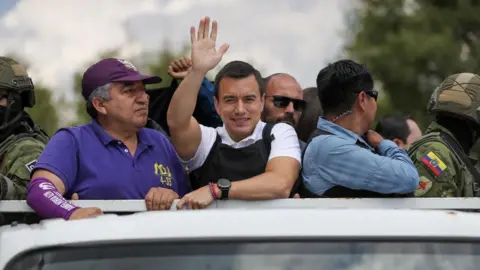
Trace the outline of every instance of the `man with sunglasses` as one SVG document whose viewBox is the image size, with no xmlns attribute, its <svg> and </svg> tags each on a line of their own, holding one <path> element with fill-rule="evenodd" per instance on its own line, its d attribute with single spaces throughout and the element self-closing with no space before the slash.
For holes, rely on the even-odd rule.
<svg viewBox="0 0 480 270">
<path fill-rule="evenodd" d="M 282 73 L 276 73 L 265 78 L 265 86 L 266 90 L 265 95 L 265 106 L 262 115 L 262 120 L 266 122 L 276 123 L 281 122 L 287 123 L 295 127 L 298 123 L 302 113 L 306 106 L 306 103 L 303 99 L 303 92 L 301 87 L 297 81 L 290 75 Z"/>
<path fill-rule="evenodd" d="M 265 105 L 262 114 L 262 121 L 269 123 L 286 123 L 296 128 L 302 113 L 306 106 L 306 103 L 303 99 L 303 92 L 301 87 L 297 81 L 290 75 L 283 73 L 276 73 L 265 78 Z M 306 146 L 305 142 L 298 140 L 302 149 Z"/>
<path fill-rule="evenodd" d="M 366 67 L 350 60 L 342 60 L 329 65 L 320 71 L 317 78 L 317 85 L 320 100 L 325 116 L 319 118 L 317 128 L 308 141 L 304 154 L 302 173 L 304 188 L 300 193 L 304 197 L 368 197 L 405 196 L 410 195 L 417 188 L 419 175 L 414 165 L 405 151 L 389 140 L 385 140 L 377 133 L 370 129 L 375 117 L 378 92 L 373 89 L 373 79 Z"/>
</svg>

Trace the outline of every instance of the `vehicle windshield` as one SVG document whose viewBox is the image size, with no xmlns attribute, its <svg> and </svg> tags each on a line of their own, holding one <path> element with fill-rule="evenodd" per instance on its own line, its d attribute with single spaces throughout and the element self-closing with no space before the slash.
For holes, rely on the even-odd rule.
<svg viewBox="0 0 480 270">
<path fill-rule="evenodd" d="M 475 243 L 431 242 L 331 242 L 314 242 L 310 241 L 276 242 L 250 242 L 208 243 L 204 242 L 191 244 L 169 243 L 130 244 L 101 246 L 61 247 L 53 249 L 33 251 L 18 257 L 7 266 L 7 270 L 21 269 L 26 270 L 67 270 L 87 270 L 91 269 L 102 270 L 181 270 L 225 270 L 229 269 L 242 270 L 251 270 L 255 269 L 270 270 L 284 269 L 289 270 L 347 269 L 352 270 L 376 270 L 389 269 L 414 270 L 447 269 L 463 270 L 478 269 L 480 264 L 479 245 Z"/>
</svg>

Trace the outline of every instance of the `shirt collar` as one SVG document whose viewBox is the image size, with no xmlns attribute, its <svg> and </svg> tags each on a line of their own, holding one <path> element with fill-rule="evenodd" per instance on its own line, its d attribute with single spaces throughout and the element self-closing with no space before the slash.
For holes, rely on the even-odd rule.
<svg viewBox="0 0 480 270">
<path fill-rule="evenodd" d="M 118 142 L 118 140 L 112 137 L 108 134 L 98 122 L 97 120 L 92 120 L 92 123 L 91 123 L 93 130 L 97 136 L 104 145 L 107 145 L 113 142 Z M 143 143 L 149 147 L 153 147 L 155 145 L 154 144 L 150 136 L 143 127 L 137 134 L 138 135 L 139 143 Z"/>
<path fill-rule="evenodd" d="M 256 141 L 256 134 L 261 134 L 265 123 L 260 120 L 256 125 L 255 129 L 253 131 L 250 135 L 238 142 L 235 142 L 230 136 L 227 131 L 225 127 L 225 123 L 218 131 L 218 133 L 222 140 L 224 144 L 231 145 L 242 142 Z"/>
<path fill-rule="evenodd" d="M 139 139 L 139 142 L 144 144 L 150 148 L 155 146 L 155 145 L 150 135 L 146 130 L 146 128 L 142 128 L 137 134 Z M 160 131 L 156 131 L 154 132 L 158 132 Z"/>
<path fill-rule="evenodd" d="M 330 121 L 324 119 L 324 117 L 320 117 L 318 121 L 317 128 L 327 131 L 335 135 L 351 142 L 354 143 L 360 142 L 361 143 L 368 147 L 368 148 L 373 149 L 362 137 L 355 133 L 336 124 Z"/>
</svg>

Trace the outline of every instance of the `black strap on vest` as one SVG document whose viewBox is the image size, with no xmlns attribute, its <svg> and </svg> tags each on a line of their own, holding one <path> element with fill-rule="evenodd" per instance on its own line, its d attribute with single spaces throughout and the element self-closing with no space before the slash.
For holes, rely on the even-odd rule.
<svg viewBox="0 0 480 270">
<path fill-rule="evenodd" d="M 474 194 L 476 197 L 480 197 L 480 174 L 477 170 L 472 163 L 470 159 L 465 153 L 462 147 L 458 145 L 458 143 L 448 134 L 444 132 L 440 132 L 440 136 L 447 144 L 457 155 L 463 162 L 466 166 L 468 170 L 472 175 L 474 178 Z"/>
<path fill-rule="evenodd" d="M 268 155 L 268 156 L 270 155 L 271 147 L 271 143 L 275 138 L 273 134 L 271 134 L 271 132 L 275 124 L 276 123 L 267 123 L 264 128 L 262 132 L 262 138 L 264 142 L 265 148 Z"/>
<path fill-rule="evenodd" d="M 303 179 L 300 172 L 300 174 L 295 183 L 291 193 L 289 197 L 293 197 L 297 192 L 299 194 L 301 198 L 321 198 L 325 196 L 318 195 L 312 192 L 306 188 L 303 182 Z M 307 148 L 311 141 L 316 137 L 322 135 L 332 135 L 332 133 L 327 131 L 323 130 L 317 128 L 311 133 L 304 149 L 302 152 L 301 161 L 302 159 L 302 169 L 303 167 L 304 156 Z"/>
</svg>

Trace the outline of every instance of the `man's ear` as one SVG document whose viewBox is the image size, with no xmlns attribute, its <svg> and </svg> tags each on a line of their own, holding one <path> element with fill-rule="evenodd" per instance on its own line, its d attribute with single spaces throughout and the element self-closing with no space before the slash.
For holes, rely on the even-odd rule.
<svg viewBox="0 0 480 270">
<path fill-rule="evenodd" d="M 106 109 L 104 105 L 104 100 L 99 98 L 95 98 L 92 100 L 92 104 L 99 114 L 107 115 Z"/>
<path fill-rule="evenodd" d="M 220 115 L 219 110 L 219 101 L 215 95 L 214 97 L 214 103 L 215 109 L 218 115 Z"/>
<path fill-rule="evenodd" d="M 359 106 L 359 107 L 362 111 L 366 111 L 367 109 L 367 105 L 368 97 L 364 92 L 360 92 L 357 96 L 357 102 Z"/>
</svg>

